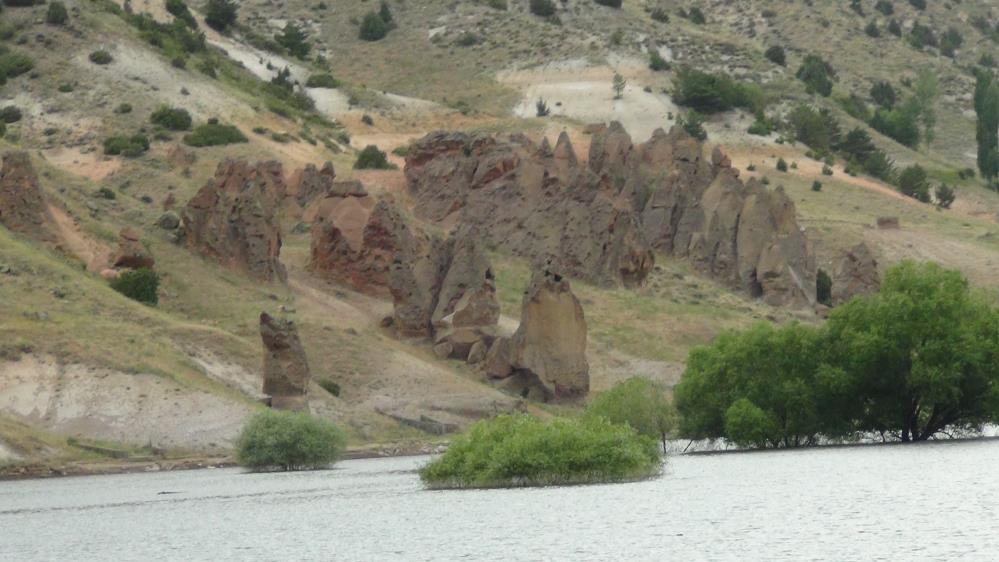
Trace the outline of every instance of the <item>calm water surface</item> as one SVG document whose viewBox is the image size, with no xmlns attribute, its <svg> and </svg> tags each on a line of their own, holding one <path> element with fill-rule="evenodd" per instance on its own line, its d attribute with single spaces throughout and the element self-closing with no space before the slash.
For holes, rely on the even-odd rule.
<svg viewBox="0 0 999 562">
<path fill-rule="evenodd" d="M 245 474 L 232 469 L 0 482 L 0 560 L 333 560 L 337 561 L 510 560 L 837 560 L 999 560 L 999 441 L 672 457 L 664 475 L 656 480 L 631 484 L 540 489 L 424 492 L 414 471 L 426 457 L 344 461 L 335 470 L 284 474 Z"/>
</svg>

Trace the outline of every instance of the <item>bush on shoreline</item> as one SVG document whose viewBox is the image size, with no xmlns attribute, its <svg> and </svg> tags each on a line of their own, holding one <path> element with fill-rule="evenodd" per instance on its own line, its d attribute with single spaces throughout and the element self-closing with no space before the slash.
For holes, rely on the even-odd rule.
<svg viewBox="0 0 999 562">
<path fill-rule="evenodd" d="M 676 414 L 666 394 L 666 386 L 644 377 L 636 376 L 616 384 L 613 388 L 598 395 L 587 407 L 587 416 L 601 416 L 614 424 L 625 424 L 636 430 L 640 435 L 647 436 L 661 441 L 665 452 L 668 435 L 672 432 L 676 422 Z"/>
<path fill-rule="evenodd" d="M 325 468 L 337 460 L 344 450 L 346 438 L 343 432 L 330 422 L 313 417 L 306 413 L 271 410 L 265 410 L 254 415 L 245 425 L 236 442 L 237 463 L 241 466 L 256 471 L 279 470 L 287 471 Z"/>
<path fill-rule="evenodd" d="M 560 418 L 547 422 L 522 414 L 511 414 L 477 422 L 453 440 L 447 452 L 424 466 L 420 471 L 421 480 L 431 489 L 545 486 L 633 481 L 654 476 L 659 473 L 662 460 L 655 440 L 639 434 L 628 426 L 614 424 L 599 416 L 570 419 Z"/>
</svg>

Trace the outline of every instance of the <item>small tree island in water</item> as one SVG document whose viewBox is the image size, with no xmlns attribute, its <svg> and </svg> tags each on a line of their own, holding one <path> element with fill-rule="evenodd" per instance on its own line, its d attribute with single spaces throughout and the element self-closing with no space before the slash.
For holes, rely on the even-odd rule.
<svg viewBox="0 0 999 562">
<path fill-rule="evenodd" d="M 660 474 L 662 460 L 656 440 L 639 434 L 629 426 L 614 424 L 604 418 L 587 416 L 579 419 L 538 420 L 525 414 L 512 414 L 477 422 L 461 435 L 453 440 L 447 452 L 420 469 L 420 478 L 429 489 L 445 489 L 546 486 L 623 482 L 641 480 Z"/>
</svg>

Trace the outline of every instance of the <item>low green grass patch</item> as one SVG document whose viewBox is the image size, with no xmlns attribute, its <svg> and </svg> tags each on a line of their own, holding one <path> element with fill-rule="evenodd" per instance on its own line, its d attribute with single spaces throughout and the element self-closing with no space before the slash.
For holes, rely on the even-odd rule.
<svg viewBox="0 0 999 562">
<path fill-rule="evenodd" d="M 542 421 L 525 414 L 513 414 L 476 422 L 452 442 L 447 452 L 422 468 L 419 474 L 425 485 L 431 489 L 513 487 L 585 484 L 632 481 L 652 477 L 659 473 L 662 461 L 655 439 L 640 435 L 629 426 L 613 424 L 599 415 L 577 419 L 557 418 L 551 421 Z"/>
</svg>

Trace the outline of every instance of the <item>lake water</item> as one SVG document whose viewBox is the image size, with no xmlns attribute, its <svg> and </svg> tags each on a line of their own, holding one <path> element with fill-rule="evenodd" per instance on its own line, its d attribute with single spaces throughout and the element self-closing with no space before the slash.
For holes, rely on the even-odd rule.
<svg viewBox="0 0 999 562">
<path fill-rule="evenodd" d="M 258 560 L 413 561 L 436 560 L 681 560 L 920 560 L 999 560 L 999 441 L 970 442 L 672 457 L 660 479 L 630 484 L 536 489 L 468 491 L 423 491 L 414 470 L 427 460 L 423 457 L 344 461 L 333 470 L 298 473 L 250 474 L 228 469 L 0 482 L 0 560 Z"/>
</svg>

